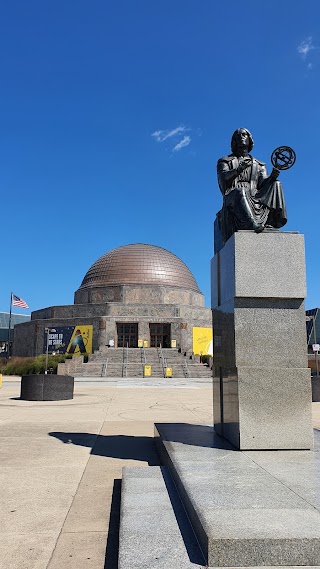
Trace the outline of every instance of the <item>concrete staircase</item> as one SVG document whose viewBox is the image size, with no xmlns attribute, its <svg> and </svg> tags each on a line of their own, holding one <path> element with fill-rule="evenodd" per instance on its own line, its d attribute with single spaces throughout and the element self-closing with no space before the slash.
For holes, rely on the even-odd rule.
<svg viewBox="0 0 320 569">
<path fill-rule="evenodd" d="M 203 364 L 194 359 L 187 358 L 181 354 L 178 350 L 174 349 L 166 348 L 168 349 L 162 349 L 162 352 L 167 364 L 167 366 L 172 368 L 173 373 L 173 377 L 180 377 L 203 378 L 212 378 L 212 372 L 210 368 L 205 364 Z"/>
<path fill-rule="evenodd" d="M 212 371 L 208 366 L 187 358 L 176 349 L 168 349 L 149 348 L 144 350 L 139 348 L 114 348 L 100 347 L 100 349 L 88 357 L 88 362 L 84 364 L 84 358 L 81 356 L 74 356 L 73 358 L 58 366 L 58 374 L 67 375 L 72 375 L 75 377 L 95 377 L 104 378 L 125 377 L 142 378 L 144 373 L 144 364 L 151 366 L 151 375 L 153 378 L 164 377 L 166 367 L 172 368 L 172 377 L 177 378 L 212 378 Z"/>
</svg>

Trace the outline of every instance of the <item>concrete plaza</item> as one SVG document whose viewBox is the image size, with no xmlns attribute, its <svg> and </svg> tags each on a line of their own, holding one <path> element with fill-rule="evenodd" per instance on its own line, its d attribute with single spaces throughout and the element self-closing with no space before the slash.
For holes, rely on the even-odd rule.
<svg viewBox="0 0 320 569">
<path fill-rule="evenodd" d="M 117 569 L 119 515 L 122 467 L 129 466 L 159 465 L 159 459 L 153 444 L 154 423 L 173 422 L 212 425 L 212 388 L 209 382 L 197 380 L 115 380 L 108 382 L 76 381 L 74 400 L 57 402 L 28 402 L 19 400 L 20 386 L 19 378 L 5 378 L 0 392 L 1 482 L 0 519 L 0 569 L 13 569 Z M 320 429 L 320 403 L 313 403 L 313 422 L 315 428 Z"/>
<path fill-rule="evenodd" d="M 76 381 L 74 400 L 57 402 L 30 402 L 20 400 L 20 378 L 4 378 L 0 396 L 0 416 L 1 460 L 0 479 L 1 489 L 0 512 L 0 569 L 7 569 L 117 569 L 119 514 L 122 470 L 123 466 L 136 466 L 159 465 L 159 459 L 153 444 L 154 422 L 181 422 L 197 424 L 212 424 L 212 388 L 209 382 L 202 380 L 134 380 L 126 379 L 109 382 Z M 317 422 L 320 428 L 320 411 Z"/>
</svg>

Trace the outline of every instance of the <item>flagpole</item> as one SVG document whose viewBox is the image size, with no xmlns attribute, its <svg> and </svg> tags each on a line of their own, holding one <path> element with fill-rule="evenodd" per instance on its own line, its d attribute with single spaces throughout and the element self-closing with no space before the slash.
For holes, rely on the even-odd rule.
<svg viewBox="0 0 320 569">
<path fill-rule="evenodd" d="M 10 307 L 9 322 L 8 339 L 8 358 L 10 358 L 10 347 L 11 331 L 11 327 L 12 309 L 12 295 L 13 293 L 11 291 L 10 303 Z"/>
</svg>

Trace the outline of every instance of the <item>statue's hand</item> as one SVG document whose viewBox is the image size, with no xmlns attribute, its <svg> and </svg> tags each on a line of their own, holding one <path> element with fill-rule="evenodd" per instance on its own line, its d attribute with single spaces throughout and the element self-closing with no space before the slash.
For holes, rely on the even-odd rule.
<svg viewBox="0 0 320 569">
<path fill-rule="evenodd" d="M 237 169 L 238 173 L 239 173 L 243 172 L 245 169 L 251 165 L 251 160 L 247 158 L 245 158 L 241 160 L 240 159 L 239 164 Z"/>
<path fill-rule="evenodd" d="M 273 181 L 277 180 L 278 176 L 279 178 L 280 171 L 278 169 L 274 168 L 273 169 L 270 175 L 270 179 Z"/>
</svg>

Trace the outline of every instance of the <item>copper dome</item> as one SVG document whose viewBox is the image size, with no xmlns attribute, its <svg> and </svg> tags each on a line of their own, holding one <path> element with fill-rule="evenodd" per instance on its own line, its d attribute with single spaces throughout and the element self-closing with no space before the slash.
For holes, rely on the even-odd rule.
<svg viewBox="0 0 320 569">
<path fill-rule="evenodd" d="M 195 291 L 199 293 L 200 291 L 194 277 L 188 268 L 177 256 L 162 248 L 157 246 L 144 244 L 130 244 L 114 249 L 100 257 L 91 267 L 86 274 L 79 289 L 98 286 L 125 285 L 166 285 Z"/>
</svg>

